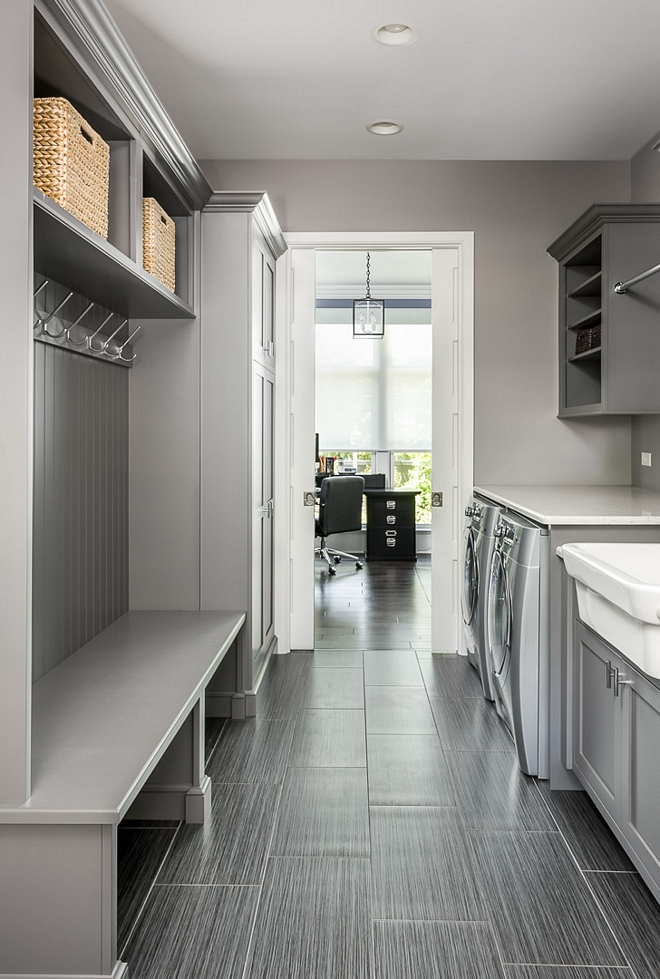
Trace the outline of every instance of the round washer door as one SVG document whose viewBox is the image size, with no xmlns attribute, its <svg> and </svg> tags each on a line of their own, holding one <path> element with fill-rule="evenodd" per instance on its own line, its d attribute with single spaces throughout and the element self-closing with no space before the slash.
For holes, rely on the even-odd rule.
<svg viewBox="0 0 660 979">
<path fill-rule="evenodd" d="M 471 625 L 474 619 L 477 607 L 479 580 L 477 559 L 473 532 L 469 528 L 466 541 L 462 600 L 462 612 L 464 621 L 467 626 Z"/>
<path fill-rule="evenodd" d="M 493 552 L 489 585 L 488 616 L 488 643 L 492 657 L 493 669 L 496 674 L 502 674 L 509 652 L 511 636 L 511 605 L 510 592 L 506 567 L 500 549 L 496 547 Z"/>
</svg>

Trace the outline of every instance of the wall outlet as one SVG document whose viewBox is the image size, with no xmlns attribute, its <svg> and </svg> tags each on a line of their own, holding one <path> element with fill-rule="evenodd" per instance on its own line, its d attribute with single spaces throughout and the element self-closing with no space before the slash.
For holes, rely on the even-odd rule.
<svg viewBox="0 0 660 979">
<path fill-rule="evenodd" d="M 641 452 L 641 465 L 651 467 L 652 463 L 652 457 L 651 452 Z"/>
</svg>

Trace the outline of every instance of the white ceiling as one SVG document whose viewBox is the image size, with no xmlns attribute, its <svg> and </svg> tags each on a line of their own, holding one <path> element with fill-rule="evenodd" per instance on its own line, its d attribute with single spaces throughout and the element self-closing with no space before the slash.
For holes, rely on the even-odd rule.
<svg viewBox="0 0 660 979">
<path fill-rule="evenodd" d="M 426 251 L 377 250 L 370 249 L 370 282 L 372 295 L 376 298 L 425 298 L 431 295 L 431 270 L 432 254 L 430 250 Z M 362 250 L 348 251 L 317 251 L 316 256 L 316 275 L 317 297 L 322 298 L 360 298 L 365 294 L 366 282 L 366 252 Z"/>
<path fill-rule="evenodd" d="M 656 0 L 445 0 L 243 0 L 105 0 L 108 7 L 194 155 L 199 159 L 629 159 L 660 127 L 660 3 Z M 415 29 L 419 39 L 405 47 L 386 47 L 375 42 L 371 33 L 382 24 L 403 21 Z M 394 137 L 372 136 L 364 127 L 380 119 L 392 119 L 404 125 L 404 132 Z"/>
</svg>

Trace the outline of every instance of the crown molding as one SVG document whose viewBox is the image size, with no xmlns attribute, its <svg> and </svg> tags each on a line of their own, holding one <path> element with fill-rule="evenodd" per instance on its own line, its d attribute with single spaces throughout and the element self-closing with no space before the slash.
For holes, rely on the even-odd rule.
<svg viewBox="0 0 660 979">
<path fill-rule="evenodd" d="M 275 257 L 279 258 L 287 249 L 287 244 L 276 215 L 269 198 L 267 192 L 241 192 L 222 191 L 213 193 L 204 208 L 204 213 L 234 213 L 238 212 L 251 213 Z"/>
<path fill-rule="evenodd" d="M 212 194 L 212 190 L 199 166 L 186 145 L 107 9 L 101 0 L 41 0 L 42 6 L 54 16 L 77 46 L 82 47 L 116 92 L 144 137 L 173 174 L 193 209 L 201 209 Z"/>
</svg>

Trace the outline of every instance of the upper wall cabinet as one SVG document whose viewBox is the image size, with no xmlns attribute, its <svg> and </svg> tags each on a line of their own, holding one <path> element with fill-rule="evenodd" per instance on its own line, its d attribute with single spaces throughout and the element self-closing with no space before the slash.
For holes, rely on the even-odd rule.
<svg viewBox="0 0 660 979">
<path fill-rule="evenodd" d="M 88 18 L 82 16 L 79 4 L 54 0 L 37 0 L 35 7 L 34 46 L 34 96 L 40 98 L 65 97 L 110 147 L 107 241 L 37 187 L 34 191 L 34 259 L 36 272 L 127 317 L 182 319 L 194 317 L 193 274 L 193 216 L 210 197 L 210 189 L 145 79 L 136 69 L 103 5 L 93 0 L 86 5 Z M 142 198 L 154 198 L 175 224 L 175 287 L 173 292 L 143 267 Z"/>
<path fill-rule="evenodd" d="M 548 248 L 548 253 L 559 262 L 559 417 L 603 414 L 639 414 L 660 412 L 660 386 L 657 381 L 660 361 L 660 274 L 650 276 L 618 294 L 614 286 L 633 278 L 660 263 L 660 204 L 594 204 Z"/>
</svg>

